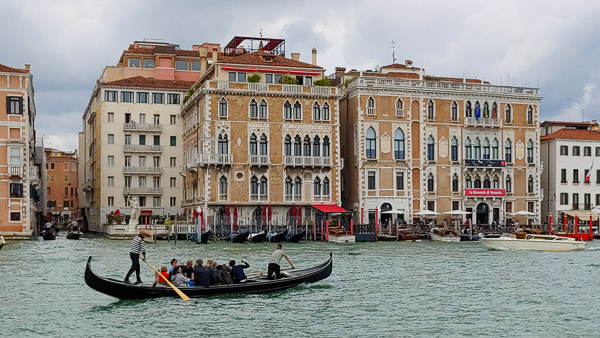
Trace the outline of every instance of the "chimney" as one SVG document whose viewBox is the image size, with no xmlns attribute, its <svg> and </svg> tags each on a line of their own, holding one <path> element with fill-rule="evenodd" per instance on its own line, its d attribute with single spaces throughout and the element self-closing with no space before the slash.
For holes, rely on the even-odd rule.
<svg viewBox="0 0 600 338">
<path fill-rule="evenodd" d="M 335 77 L 336 79 L 344 76 L 346 69 L 345 67 L 335 67 Z"/>
<path fill-rule="evenodd" d="M 291 53 L 291 56 L 292 60 L 299 61 L 300 59 L 300 53 Z"/>
<path fill-rule="evenodd" d="M 212 50 L 212 63 L 214 66 L 217 62 L 218 53 L 217 51 L 217 47 L 213 47 Z"/>
<path fill-rule="evenodd" d="M 411 60 L 405 60 L 405 66 L 408 68 L 412 68 L 413 61 Z"/>
<path fill-rule="evenodd" d="M 199 46 L 198 51 L 199 49 L 199 53 L 201 65 L 201 73 L 203 74 L 206 72 L 207 68 L 207 57 L 208 49 L 207 47 Z"/>
<path fill-rule="evenodd" d="M 30 64 L 25 64 L 25 71 L 26 69 L 29 73 L 30 69 Z"/>
<path fill-rule="evenodd" d="M 312 50 L 312 65 L 317 66 L 317 50 L 318 49 L 314 48 Z"/>
</svg>

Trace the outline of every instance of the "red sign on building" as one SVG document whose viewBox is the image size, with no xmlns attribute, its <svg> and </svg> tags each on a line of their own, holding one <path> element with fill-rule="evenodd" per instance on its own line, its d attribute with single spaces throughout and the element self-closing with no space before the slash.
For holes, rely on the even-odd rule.
<svg viewBox="0 0 600 338">
<path fill-rule="evenodd" d="M 491 197 L 496 197 L 505 196 L 505 189 L 465 189 L 465 196 L 472 196 Z"/>
</svg>

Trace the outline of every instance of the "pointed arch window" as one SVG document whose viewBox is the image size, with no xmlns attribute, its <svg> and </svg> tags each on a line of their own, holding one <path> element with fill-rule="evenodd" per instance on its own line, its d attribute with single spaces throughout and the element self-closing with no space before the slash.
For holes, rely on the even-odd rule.
<svg viewBox="0 0 600 338">
<path fill-rule="evenodd" d="M 512 123 L 512 108 L 510 104 L 506 104 L 505 111 L 505 122 L 508 123 Z"/>
<path fill-rule="evenodd" d="M 465 108 L 465 117 L 472 117 L 472 106 L 470 101 L 466 101 Z"/>
<path fill-rule="evenodd" d="M 529 124 L 533 124 L 533 108 L 532 106 L 528 106 L 527 111 L 527 123 Z"/>
<path fill-rule="evenodd" d="M 227 134 L 220 134 L 218 138 L 218 154 L 228 154 L 228 138 Z"/>
<path fill-rule="evenodd" d="M 218 108 L 219 113 L 219 117 L 227 117 L 228 115 L 228 105 L 226 100 L 224 99 L 226 98 L 221 98 L 219 101 L 219 110 Z"/>
<path fill-rule="evenodd" d="M 473 159 L 472 152 L 472 146 L 471 141 L 469 137 L 467 137 L 465 141 L 465 159 Z"/>
<path fill-rule="evenodd" d="M 467 175 L 465 183 L 465 187 L 469 189 L 472 188 L 473 188 L 473 184 L 472 179 L 469 175 L 468 177 Z"/>
<path fill-rule="evenodd" d="M 474 183 L 474 188 L 478 189 L 481 188 L 481 180 L 479 176 L 477 176 L 479 175 L 475 176 Z"/>
<path fill-rule="evenodd" d="M 262 99 L 259 106 L 259 117 L 261 118 L 265 118 L 265 120 L 268 116 L 268 107 L 267 102 L 263 99 Z"/>
<path fill-rule="evenodd" d="M 534 147 L 533 142 L 530 138 L 527 143 L 527 163 L 530 164 L 534 163 Z"/>
<path fill-rule="evenodd" d="M 433 192 L 434 190 L 434 177 L 432 173 L 429 173 L 427 181 L 427 188 L 428 192 Z"/>
<path fill-rule="evenodd" d="M 396 101 L 396 116 L 399 117 L 403 117 L 404 115 L 404 111 L 403 107 L 404 105 L 402 99 L 398 98 Z"/>
<path fill-rule="evenodd" d="M 495 137 L 494 140 L 492 142 L 492 151 L 491 158 L 495 160 L 498 160 L 499 158 L 499 143 L 497 139 Z"/>
<path fill-rule="evenodd" d="M 458 175 L 455 173 L 452 177 L 452 191 L 454 192 L 458 192 Z"/>
<path fill-rule="evenodd" d="M 249 146 L 250 148 L 250 155 L 258 155 L 258 150 L 257 137 L 254 133 L 252 134 L 251 134 Z"/>
<path fill-rule="evenodd" d="M 294 156 L 302 156 L 301 147 L 301 139 L 299 135 L 296 135 L 294 141 Z"/>
<path fill-rule="evenodd" d="M 453 121 L 457 121 L 459 120 L 458 115 L 458 105 L 455 100 L 451 105 L 451 120 Z"/>
<path fill-rule="evenodd" d="M 249 110 L 250 118 L 257 118 L 258 116 L 258 105 L 254 98 L 250 102 L 249 106 Z"/>
<path fill-rule="evenodd" d="M 492 107 L 492 115 L 491 117 L 495 119 L 498 118 L 498 106 L 496 102 L 493 102 Z"/>
<path fill-rule="evenodd" d="M 322 108 L 322 120 L 325 121 L 329 121 L 330 119 L 330 108 L 328 103 L 326 102 L 324 102 Z"/>
<path fill-rule="evenodd" d="M 323 180 L 323 191 L 322 191 L 324 196 L 329 196 L 330 194 L 330 183 L 328 178 L 326 176 Z"/>
<path fill-rule="evenodd" d="M 322 156 L 325 157 L 329 157 L 330 155 L 330 146 L 329 137 L 327 136 L 326 135 L 323 139 L 323 152 Z"/>
<path fill-rule="evenodd" d="M 309 136 L 307 134 L 304 139 L 303 150 L 304 157 L 305 156 L 311 156 L 311 141 Z"/>
<path fill-rule="evenodd" d="M 507 193 L 513 192 L 512 191 L 512 185 L 511 176 L 509 175 L 507 175 L 505 181 L 505 189 Z"/>
<path fill-rule="evenodd" d="M 288 133 L 288 135 L 286 135 L 284 142 L 284 152 L 285 156 L 292 156 L 292 146 L 291 137 Z"/>
<path fill-rule="evenodd" d="M 319 136 L 315 136 L 313 142 L 313 156 L 317 157 L 320 156 L 320 140 Z"/>
<path fill-rule="evenodd" d="M 262 200 L 267 200 L 268 192 L 268 181 L 266 177 L 264 176 L 262 176 L 260 180 L 260 189 L 259 193 L 261 201 Z"/>
<path fill-rule="evenodd" d="M 321 109 L 319 104 L 317 103 L 319 102 L 315 102 L 313 105 L 313 120 L 316 121 L 317 121 L 321 120 Z"/>
<path fill-rule="evenodd" d="M 258 200 L 259 192 L 259 187 L 258 178 L 255 176 L 254 175 L 251 179 L 250 184 L 250 190 L 251 200 Z"/>
<path fill-rule="evenodd" d="M 221 176 L 220 180 L 219 181 L 219 199 L 222 200 L 227 200 L 227 179 L 225 176 Z"/>
<path fill-rule="evenodd" d="M 487 137 L 484 139 L 483 146 L 483 159 L 490 159 L 490 143 L 488 138 Z"/>
<path fill-rule="evenodd" d="M 285 192 L 284 190 L 286 200 L 290 200 L 292 199 L 293 191 L 293 182 L 291 178 L 291 177 L 287 176 L 285 182 Z"/>
<path fill-rule="evenodd" d="M 262 134 L 260 140 L 260 155 L 268 155 L 268 140 L 266 135 L 264 134 Z"/>
<path fill-rule="evenodd" d="M 395 159 L 404 159 L 405 157 L 405 140 L 404 133 L 401 128 L 396 129 L 396 130 L 394 134 L 394 155 Z"/>
<path fill-rule="evenodd" d="M 294 103 L 293 118 L 296 120 L 301 120 L 302 118 L 302 105 L 300 104 L 301 103 L 297 101 Z"/>
<path fill-rule="evenodd" d="M 481 159 L 481 145 L 480 140 L 478 137 L 475 139 L 474 146 L 474 159 Z"/>
<path fill-rule="evenodd" d="M 494 176 L 492 184 L 492 188 L 495 189 L 499 189 L 500 187 L 499 178 L 496 176 Z"/>
<path fill-rule="evenodd" d="M 291 118 L 292 120 L 292 106 L 290 102 L 288 101 L 286 101 L 284 105 L 284 119 L 290 120 Z"/>
<path fill-rule="evenodd" d="M 371 116 L 375 115 L 375 100 L 371 97 L 370 96 L 367 100 L 367 115 L 371 115 Z"/>
<path fill-rule="evenodd" d="M 507 163 L 512 163 L 512 143 L 510 139 L 507 139 L 505 142 L 505 154 L 504 158 Z"/>
<path fill-rule="evenodd" d="M 301 200 L 302 192 L 302 180 L 298 177 L 295 178 L 294 187 L 294 200 L 300 201 Z"/>
<path fill-rule="evenodd" d="M 483 188 L 487 189 L 491 188 L 491 184 L 490 180 L 488 176 L 487 175 L 484 179 L 483 184 Z"/>
<path fill-rule="evenodd" d="M 435 158 L 435 141 L 432 135 L 431 134 L 428 138 L 427 143 L 427 158 L 429 161 L 433 161 Z"/>
<path fill-rule="evenodd" d="M 451 140 L 451 161 L 458 161 L 458 140 L 454 135 Z"/>
<path fill-rule="evenodd" d="M 489 106 L 488 102 L 484 102 L 483 115 L 484 118 L 489 118 Z"/>
<path fill-rule="evenodd" d="M 533 176 L 530 175 L 528 178 L 528 193 L 532 194 L 534 191 L 534 181 Z"/>
<path fill-rule="evenodd" d="M 321 194 L 321 181 L 319 177 L 316 177 L 313 183 L 313 195 L 316 196 L 320 196 Z"/>
<path fill-rule="evenodd" d="M 376 135 L 375 130 L 371 127 L 369 127 L 366 134 L 366 142 L 365 146 L 366 150 L 366 157 L 369 158 L 376 158 Z"/>
<path fill-rule="evenodd" d="M 435 106 L 433 100 L 429 100 L 428 103 L 427 110 L 428 114 L 427 117 L 429 120 L 433 120 L 435 117 Z"/>
</svg>

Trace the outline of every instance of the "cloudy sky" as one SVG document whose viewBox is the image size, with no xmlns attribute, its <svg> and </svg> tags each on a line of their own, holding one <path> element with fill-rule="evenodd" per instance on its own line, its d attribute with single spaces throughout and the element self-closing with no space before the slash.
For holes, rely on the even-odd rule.
<svg viewBox="0 0 600 338">
<path fill-rule="evenodd" d="M 392 62 L 391 40 L 395 41 L 395 52 L 398 63 L 410 59 L 429 74 L 476 77 L 496 84 L 539 87 L 542 93 L 542 119 L 598 119 L 600 109 L 600 37 L 600 1 L 478 1 L 474 0 L 364 1 L 216 1 L 86 1 L 55 1 L 2 0 L 0 4 L 0 63 L 21 69 L 26 62 L 32 65 L 36 95 L 38 135 L 43 135 L 50 146 L 65 150 L 77 149 L 77 134 L 81 127 L 81 117 L 94 85 L 104 66 L 115 64 L 123 50 L 133 41 L 146 38 L 163 39 L 187 49 L 202 42 L 227 43 L 234 35 L 258 35 L 262 28 L 263 36 L 286 39 L 286 53 L 299 52 L 303 61 L 310 62 L 310 51 L 315 46 L 318 51 L 318 63 L 331 73 L 336 66 L 359 69 L 372 69 Z"/>
</svg>

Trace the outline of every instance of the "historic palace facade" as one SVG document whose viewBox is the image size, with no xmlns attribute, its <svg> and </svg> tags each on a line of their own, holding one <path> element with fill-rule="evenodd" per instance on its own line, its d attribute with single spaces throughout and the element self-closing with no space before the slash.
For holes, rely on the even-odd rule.
<svg viewBox="0 0 600 338">
<path fill-rule="evenodd" d="M 324 69 L 316 65 L 316 49 L 312 50 L 312 63 L 300 62 L 298 53 L 292 53 L 290 58 L 285 58 L 284 40 L 235 37 L 218 56 L 213 52 L 213 60 L 205 75 L 195 85 L 182 110 L 184 148 L 185 178 L 183 205 L 189 215 L 199 211 L 207 225 L 234 227 L 304 224 L 319 217 L 312 205 L 340 205 L 342 163 L 340 155 L 338 88 L 327 86 L 328 81 L 324 79 Z"/>
<path fill-rule="evenodd" d="M 484 224 L 507 219 L 513 219 L 520 222 L 539 222 L 542 193 L 540 186 L 542 167 L 540 160 L 539 107 L 541 98 L 536 89 L 492 85 L 480 80 L 426 76 L 424 70 L 412 66 L 412 61 L 383 67 L 377 72 L 347 72 L 342 68 L 338 68 L 332 79 L 343 90 L 340 108 L 342 155 L 345 165 L 343 173 L 343 206 L 354 213 L 354 220 L 361 223 L 385 223 L 397 220 L 411 222 L 428 210 L 441 214 L 436 217 L 438 223 L 449 222 L 454 218 L 444 212 L 465 211 L 469 214 L 462 217 Z M 532 216 L 512 217 L 516 211 L 530 211 Z"/>
</svg>

